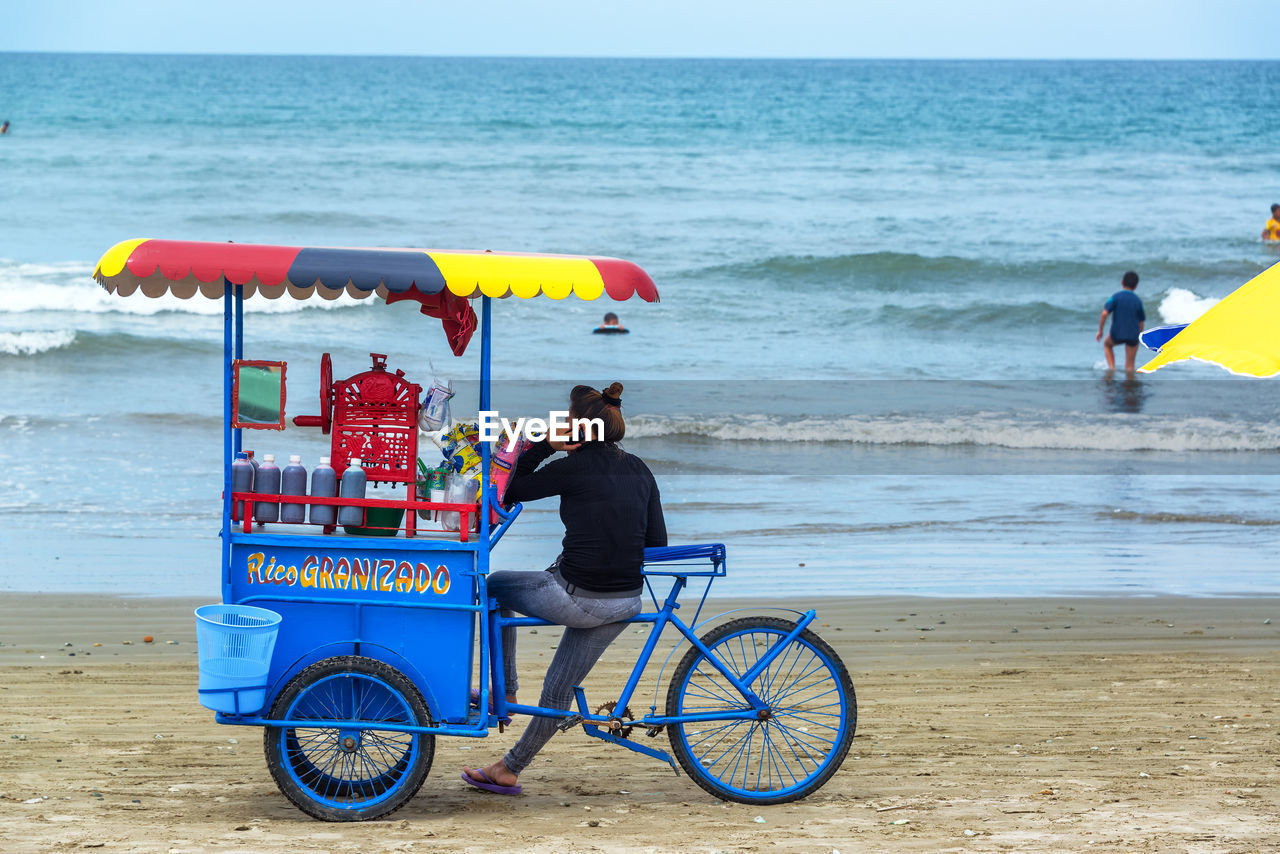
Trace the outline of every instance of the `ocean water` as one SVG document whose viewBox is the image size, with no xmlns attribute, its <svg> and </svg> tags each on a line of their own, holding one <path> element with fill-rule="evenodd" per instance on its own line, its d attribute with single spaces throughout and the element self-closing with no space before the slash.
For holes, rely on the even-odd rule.
<svg viewBox="0 0 1280 854">
<path fill-rule="evenodd" d="M 1188 363 L 1135 379 L 1107 374 L 1094 336 L 1100 309 L 1126 269 L 1139 271 L 1149 324 L 1187 322 L 1280 257 L 1257 239 L 1270 203 L 1280 200 L 1280 62 L 932 62 L 481 59 L 0 54 L 0 113 L 12 123 L 0 148 L 0 516 L 0 590 L 75 590 L 216 596 L 221 448 L 221 304 L 107 295 L 89 277 L 99 254 L 121 239 L 142 237 L 320 245 L 486 248 L 621 256 L 641 264 L 659 285 L 660 305 L 508 300 L 495 305 L 497 402 L 506 415 L 558 409 L 572 383 L 624 381 L 630 450 L 647 459 L 659 478 L 673 541 L 726 541 L 731 564 L 723 595 L 1280 594 L 1280 426 L 1276 386 Z M 400 305 L 250 302 L 246 356 L 289 361 L 289 415 L 315 412 L 320 352 L 332 352 L 338 377 L 362 371 L 375 350 L 419 383 L 450 376 L 459 387 L 455 414 L 473 413 L 477 352 L 451 357 L 434 323 Z M 533 505 L 494 556 L 498 567 L 540 567 L 556 555 L 559 529 L 554 505 Z M 245 445 L 312 464 L 328 445 L 313 431 L 293 429 Z M 612 308 L 634 334 L 603 339 L 588 332 Z"/>
</svg>

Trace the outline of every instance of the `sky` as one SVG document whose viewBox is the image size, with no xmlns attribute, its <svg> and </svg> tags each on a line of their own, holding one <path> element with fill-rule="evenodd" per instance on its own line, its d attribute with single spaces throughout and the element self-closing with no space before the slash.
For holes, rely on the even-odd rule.
<svg viewBox="0 0 1280 854">
<path fill-rule="evenodd" d="M 0 51 L 70 52 L 488 56 L 841 58 L 1280 59 L 1280 4 L 1255 0 L 851 0 L 531 0 L 452 0 L 211 0 L 0 0 Z"/>
</svg>

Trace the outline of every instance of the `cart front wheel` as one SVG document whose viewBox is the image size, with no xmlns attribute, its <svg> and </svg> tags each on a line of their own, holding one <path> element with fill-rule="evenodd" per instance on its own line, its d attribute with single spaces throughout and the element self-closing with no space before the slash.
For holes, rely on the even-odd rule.
<svg viewBox="0 0 1280 854">
<path fill-rule="evenodd" d="M 414 797 L 429 772 L 434 753 L 434 735 L 366 726 L 380 723 L 407 726 L 431 726 L 431 715 L 418 689 L 402 673 L 384 662 L 357 656 L 329 658 L 308 667 L 290 681 L 271 707 L 270 718 L 294 721 L 348 721 L 360 726 L 268 727 L 263 735 L 267 764 L 279 789 L 294 805 L 315 818 L 330 821 L 357 821 L 377 818 L 395 811 Z"/>
<path fill-rule="evenodd" d="M 667 727 L 672 749 L 684 770 L 701 788 L 722 799 L 754 804 L 784 803 L 802 798 L 821 787 L 838 768 L 847 754 L 856 724 L 856 696 L 846 667 L 828 644 L 807 629 L 786 645 L 748 686 L 768 707 L 746 719 L 722 718 L 677 724 Z M 706 655 L 694 647 L 681 659 L 670 684 L 665 712 L 672 717 L 740 714 L 753 707 Z M 796 628 L 794 621 L 759 616 L 738 619 L 715 628 L 700 638 L 717 660 L 739 680 Z"/>
</svg>

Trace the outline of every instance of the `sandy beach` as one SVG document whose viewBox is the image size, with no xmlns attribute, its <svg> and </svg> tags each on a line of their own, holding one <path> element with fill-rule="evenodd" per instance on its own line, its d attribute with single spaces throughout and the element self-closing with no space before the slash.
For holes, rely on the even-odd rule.
<svg viewBox="0 0 1280 854">
<path fill-rule="evenodd" d="M 513 798 L 481 794 L 458 781 L 460 766 L 488 761 L 513 741 L 512 731 L 483 740 L 439 739 L 432 772 L 415 800 L 385 820 L 361 824 L 322 824 L 295 810 L 275 788 L 264 764 L 260 730 L 218 726 L 197 703 L 192 600 L 7 594 L 0 609 L 0 838 L 7 853 L 93 849 L 128 852 L 283 851 L 634 852 L 1117 851 L 1258 852 L 1280 850 L 1277 783 L 1280 779 L 1280 599 L 1103 598 L 976 600 L 897 598 L 824 601 L 818 627 L 846 661 L 860 697 L 858 734 L 844 767 L 821 791 L 801 802 L 771 808 L 720 803 L 662 764 L 572 732 L 557 737 L 522 778 L 526 794 Z M 628 631 L 608 653 L 586 686 L 589 699 L 603 702 L 606 688 L 617 686 L 643 635 Z M 530 676 L 558 635 L 545 629 L 523 639 Z M 752 603 L 713 603 L 713 612 Z"/>
</svg>

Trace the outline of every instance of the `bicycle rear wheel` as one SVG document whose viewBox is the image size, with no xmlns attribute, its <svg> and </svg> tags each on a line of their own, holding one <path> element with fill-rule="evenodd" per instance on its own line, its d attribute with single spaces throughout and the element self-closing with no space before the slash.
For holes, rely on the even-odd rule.
<svg viewBox="0 0 1280 854">
<path fill-rule="evenodd" d="M 802 798 L 821 787 L 839 767 L 847 753 L 856 727 L 856 695 L 844 663 L 826 642 L 807 629 L 790 642 L 749 686 L 769 707 L 763 719 L 702 721 L 669 725 L 668 734 L 674 754 L 688 775 L 702 788 L 721 799 L 758 804 L 784 803 Z M 679 663 L 669 687 L 665 714 L 671 717 L 741 711 L 752 708 L 733 684 L 695 647 Z M 740 680 L 761 658 L 797 627 L 793 621 L 759 616 L 738 619 L 715 628 L 700 639 L 723 665 Z"/>
</svg>

